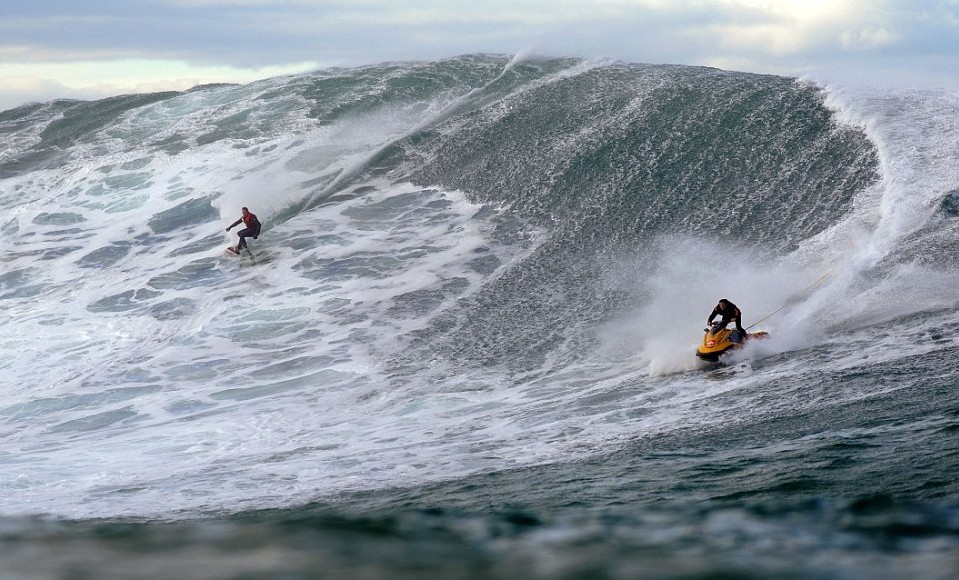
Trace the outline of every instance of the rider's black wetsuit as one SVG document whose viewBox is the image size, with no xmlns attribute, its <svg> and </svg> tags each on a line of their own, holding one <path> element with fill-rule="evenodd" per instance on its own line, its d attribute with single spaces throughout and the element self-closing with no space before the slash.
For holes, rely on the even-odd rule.
<svg viewBox="0 0 959 580">
<path fill-rule="evenodd" d="M 707 324 L 711 324 L 713 320 L 716 316 L 721 316 L 721 328 L 725 328 L 730 321 L 735 321 L 736 329 L 745 337 L 747 332 L 742 328 L 741 311 L 732 303 L 726 300 L 726 308 L 722 308 L 722 303 L 718 304 L 714 309 L 707 320 Z"/>
</svg>

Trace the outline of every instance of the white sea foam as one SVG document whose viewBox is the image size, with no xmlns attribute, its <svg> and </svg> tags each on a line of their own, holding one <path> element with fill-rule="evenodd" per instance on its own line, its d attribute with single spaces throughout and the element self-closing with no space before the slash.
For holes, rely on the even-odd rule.
<svg viewBox="0 0 959 580">
<path fill-rule="evenodd" d="M 609 453 L 641 436 L 726 421 L 748 411 L 806 405 L 802 398 L 757 400 L 753 387 L 773 377 L 800 375 L 810 365 L 853 366 L 864 343 L 876 361 L 937 347 L 933 342 L 874 334 L 876 321 L 952 306 L 956 272 L 929 270 L 907 261 L 872 281 L 867 274 L 893 254 L 901 240 L 926 224 L 934 201 L 957 182 L 949 139 L 913 129 L 912 117 L 955 120 L 951 96 L 894 98 L 851 98 L 841 106 L 868 128 L 883 154 L 883 182 L 865 192 L 837 226 L 775 261 L 758 248 L 677 234 L 617 265 L 640 274 L 629 281 L 645 306 L 595 331 L 599 340 L 572 362 L 548 357 L 541 367 L 520 373 L 505 366 L 472 367 L 441 358 L 400 362 L 409 346 L 449 322 L 441 318 L 537 249 L 547 235 L 537 231 L 521 242 L 498 233 L 500 208 L 480 206 L 457 191 L 414 185 L 391 175 L 337 187 L 369 166 L 370 160 L 457 102 L 455 95 L 423 107 L 386 108 L 322 125 L 308 115 L 308 105 L 280 90 L 285 80 L 183 95 L 129 114 L 71 149 L 65 165 L 0 181 L 0 200 L 9 210 L 1 223 L 3 317 L 0 404 L 0 514 L 41 513 L 81 517 L 124 515 L 160 517 L 304 502 L 346 490 L 411 485 L 487 471 Z M 743 307 L 747 326 L 787 305 L 760 326 L 773 336 L 734 355 L 726 368 L 703 371 L 693 354 L 706 317 L 720 296 Z M 256 261 L 221 254 L 236 235 L 224 231 L 245 204 L 267 224 L 262 237 L 252 243 Z M 948 315 L 909 328 L 912 338 L 955 317 Z M 200 143 L 218 129 L 238 135 Z M 773 368 L 761 366 L 787 352 Z M 829 355 L 810 353 L 824 343 Z"/>
</svg>

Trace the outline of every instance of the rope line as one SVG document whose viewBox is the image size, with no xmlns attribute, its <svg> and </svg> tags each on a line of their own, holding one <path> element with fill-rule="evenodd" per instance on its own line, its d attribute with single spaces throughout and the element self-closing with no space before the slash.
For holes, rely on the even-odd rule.
<svg viewBox="0 0 959 580">
<path fill-rule="evenodd" d="M 832 271 L 829 271 L 799 293 L 795 296 L 799 297 L 802 296 L 818 285 L 832 274 Z M 786 308 L 791 303 L 787 302 L 782 307 L 760 319 L 760 320 L 746 327 L 744 330 L 747 330 L 761 323 Z"/>
</svg>

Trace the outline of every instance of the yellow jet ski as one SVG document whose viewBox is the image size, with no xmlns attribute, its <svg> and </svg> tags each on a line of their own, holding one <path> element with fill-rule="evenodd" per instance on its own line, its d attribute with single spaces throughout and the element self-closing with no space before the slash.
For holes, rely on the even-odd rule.
<svg viewBox="0 0 959 580">
<path fill-rule="evenodd" d="M 757 339 L 766 339 L 769 335 L 764 331 L 753 333 L 742 333 L 737 330 L 728 329 L 720 322 L 716 322 L 706 329 L 704 338 L 696 353 L 699 358 L 705 361 L 714 362 L 718 361 L 721 356 L 733 350 L 741 348 L 748 340 Z"/>
</svg>

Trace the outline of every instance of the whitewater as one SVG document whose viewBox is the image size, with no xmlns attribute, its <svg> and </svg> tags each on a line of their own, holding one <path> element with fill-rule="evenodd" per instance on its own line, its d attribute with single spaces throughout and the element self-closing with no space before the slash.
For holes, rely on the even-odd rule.
<svg viewBox="0 0 959 580">
<path fill-rule="evenodd" d="M 950 578 L 959 568 L 959 397 L 956 393 L 959 347 L 959 95 L 954 91 L 853 89 L 788 78 L 702 68 L 581 60 L 472 55 L 432 62 L 383 64 L 166 93 L 32 104 L 0 113 L 0 529 L 0 571 L 19 577 L 113 576 L 244 577 L 250 575 L 416 577 L 425 570 L 438 577 L 739 577 Z M 771 334 L 711 367 L 693 356 L 707 316 L 722 296 L 743 308 L 744 323 Z M 265 224 L 249 256 L 227 256 L 244 205 Z"/>
</svg>

